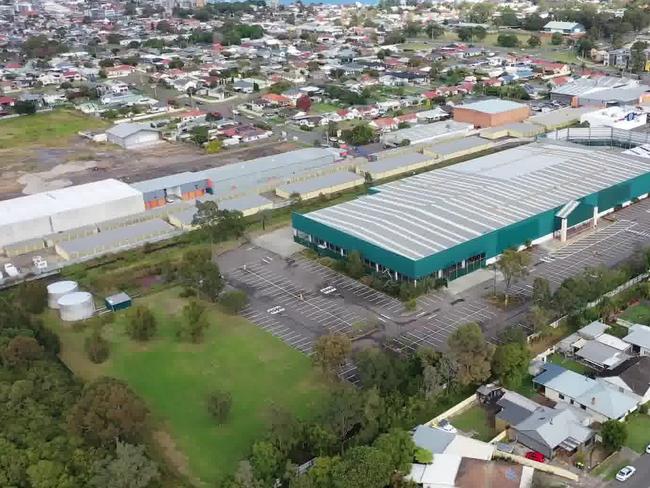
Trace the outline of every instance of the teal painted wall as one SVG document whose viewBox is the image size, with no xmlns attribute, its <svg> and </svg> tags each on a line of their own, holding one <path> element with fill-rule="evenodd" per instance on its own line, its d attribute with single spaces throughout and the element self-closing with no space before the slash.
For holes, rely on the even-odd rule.
<svg viewBox="0 0 650 488">
<path fill-rule="evenodd" d="M 292 224 L 294 228 L 348 250 L 357 250 L 367 259 L 377 262 L 411 278 L 421 278 L 473 256 L 484 253 L 487 259 L 498 255 L 510 247 L 522 245 L 528 240 L 533 240 L 552 233 L 560 228 L 560 221 L 555 215 L 561 206 L 512 225 L 499 229 L 446 250 L 418 260 L 412 260 L 310 219 L 308 215 L 292 214 Z M 650 173 L 580 198 L 580 204 L 569 217 L 568 225 L 573 226 L 589 219 L 593 216 L 593 206 L 597 205 L 600 212 L 605 211 L 650 191 Z"/>
</svg>

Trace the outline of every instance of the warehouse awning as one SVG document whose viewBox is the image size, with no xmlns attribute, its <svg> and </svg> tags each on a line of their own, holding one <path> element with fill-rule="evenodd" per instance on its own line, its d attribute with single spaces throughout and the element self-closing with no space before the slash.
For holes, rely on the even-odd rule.
<svg viewBox="0 0 650 488">
<path fill-rule="evenodd" d="M 563 206 L 555 215 L 557 217 L 562 219 L 566 219 L 579 205 L 581 203 L 575 200 L 572 200 Z"/>
</svg>

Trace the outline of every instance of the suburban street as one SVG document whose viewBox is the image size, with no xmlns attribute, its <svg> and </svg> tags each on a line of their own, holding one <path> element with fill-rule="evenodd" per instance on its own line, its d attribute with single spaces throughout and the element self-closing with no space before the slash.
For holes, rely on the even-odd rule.
<svg viewBox="0 0 650 488">
<path fill-rule="evenodd" d="M 614 479 L 606 485 L 609 488 L 619 487 L 632 488 L 650 488 L 650 455 L 642 455 L 634 462 L 632 464 L 637 470 L 633 476 L 625 482 L 620 482 Z"/>
</svg>

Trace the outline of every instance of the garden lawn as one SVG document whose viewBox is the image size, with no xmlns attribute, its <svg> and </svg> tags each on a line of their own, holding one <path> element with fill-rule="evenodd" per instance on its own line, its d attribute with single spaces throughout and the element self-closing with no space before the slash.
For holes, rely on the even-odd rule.
<svg viewBox="0 0 650 488">
<path fill-rule="evenodd" d="M 628 436 L 625 445 L 636 452 L 643 454 L 646 448 L 650 443 L 650 415 L 638 413 L 630 415 L 626 422 Z"/>
<path fill-rule="evenodd" d="M 487 411 L 478 405 L 474 405 L 474 406 L 453 417 L 448 419 L 454 427 L 461 431 L 468 433 L 475 432 L 474 438 L 483 441 L 488 441 L 495 437 L 496 433 L 494 429 L 491 426 L 488 418 Z"/>
<path fill-rule="evenodd" d="M 48 112 L 43 112 L 32 115 L 18 117 L 4 120 L 0 120 L 0 149 L 15 148 L 19 147 L 45 145 L 50 146 L 58 146 L 65 145 L 72 136 L 76 135 L 78 131 L 84 130 L 101 129 L 108 127 L 108 123 L 99 119 L 85 116 L 80 113 L 67 110 L 56 110 Z"/>
<path fill-rule="evenodd" d="M 646 304 L 639 304 L 628 308 L 621 314 L 621 318 L 628 321 L 639 324 L 650 325 L 650 307 Z"/>
<path fill-rule="evenodd" d="M 313 105 L 312 103 L 310 110 L 311 112 L 320 113 L 328 113 L 333 112 L 339 109 L 340 107 L 334 104 L 328 103 L 314 103 Z"/>
<path fill-rule="evenodd" d="M 213 487 L 223 476 L 235 471 L 238 461 L 247 456 L 254 441 L 263 437 L 270 418 L 270 408 L 274 406 L 292 413 L 300 418 L 310 418 L 317 414 L 327 393 L 326 383 L 314 369 L 307 357 L 240 317 L 226 315 L 211 305 L 208 312 L 211 325 L 202 344 L 179 343 L 174 334 L 180 321 L 180 312 L 187 301 L 178 297 L 179 289 L 173 288 L 138 299 L 135 304 L 147 304 L 158 318 L 158 334 L 150 343 L 135 343 L 124 335 L 126 312 L 118 312 L 114 323 L 104 326 L 103 335 L 111 344 L 111 358 L 101 366 L 94 365 L 86 359 L 82 349 L 83 339 L 91 331 L 62 324 L 50 313 L 45 320 L 60 334 L 63 346 L 62 359 L 80 376 L 87 379 L 104 374 L 123 379 L 147 402 L 156 425 L 168 431 L 186 459 L 191 476 Z M 205 403 L 207 395 L 215 389 L 221 389 L 231 393 L 233 401 L 230 417 L 224 425 L 218 427 L 208 414 Z"/>
<path fill-rule="evenodd" d="M 558 365 L 568 370 L 574 371 L 574 372 L 585 375 L 593 371 L 585 365 L 574 360 L 565 357 L 559 354 L 555 353 L 548 357 L 547 362 Z"/>
</svg>

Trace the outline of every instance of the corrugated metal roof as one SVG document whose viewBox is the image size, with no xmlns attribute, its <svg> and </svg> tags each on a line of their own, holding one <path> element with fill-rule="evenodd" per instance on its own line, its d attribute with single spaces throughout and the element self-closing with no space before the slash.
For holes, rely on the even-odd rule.
<svg viewBox="0 0 650 488">
<path fill-rule="evenodd" d="M 581 146 L 565 144 L 560 145 L 546 142 L 531 144 L 507 150 L 377 187 L 378 193 L 361 197 L 349 202 L 311 212 L 306 217 L 359 238 L 379 247 L 414 260 L 418 260 L 547 211 L 563 206 L 568 202 L 646 173 L 650 172 L 650 161 L 608 150 L 596 150 Z"/>
<path fill-rule="evenodd" d="M 295 192 L 300 194 L 313 192 L 327 189 L 333 186 L 349 183 L 363 184 L 364 180 L 364 177 L 357 174 L 346 171 L 334 172 L 336 173 L 327 174 L 306 180 L 288 184 L 278 187 L 278 190 L 286 192 L 290 194 Z"/>
<path fill-rule="evenodd" d="M 497 99 L 490 99 L 471 103 L 459 105 L 458 108 L 462 108 L 488 113 L 494 114 L 513 110 L 521 108 L 527 108 L 527 105 L 507 100 Z"/>
</svg>

